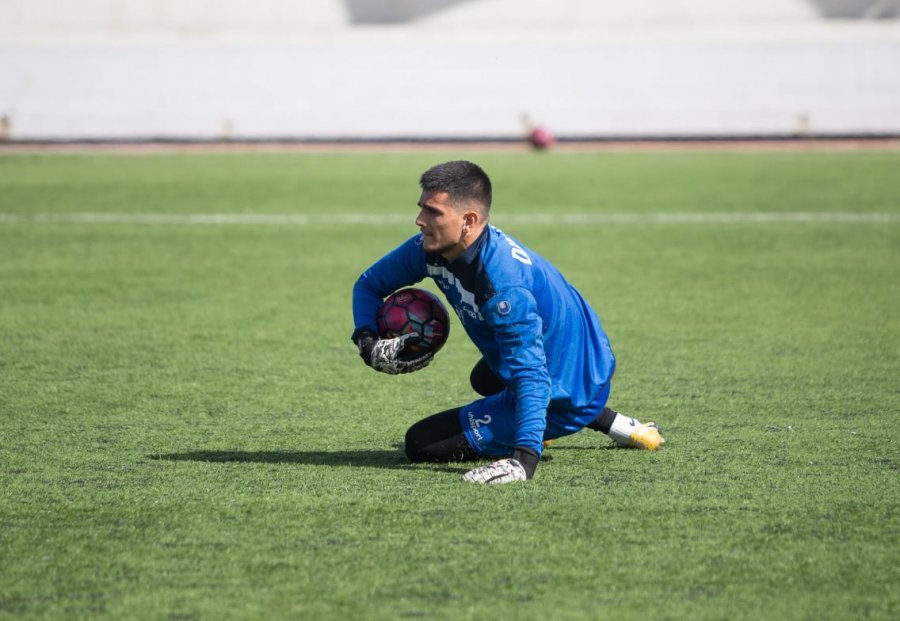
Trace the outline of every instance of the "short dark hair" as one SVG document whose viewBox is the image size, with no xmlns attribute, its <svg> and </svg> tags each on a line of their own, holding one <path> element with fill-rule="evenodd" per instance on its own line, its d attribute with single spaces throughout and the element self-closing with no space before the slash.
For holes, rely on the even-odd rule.
<svg viewBox="0 0 900 621">
<path fill-rule="evenodd" d="M 477 165 L 471 162 L 462 160 L 441 163 L 423 173 L 420 179 L 420 186 L 424 192 L 446 192 L 451 202 L 462 201 L 474 201 L 484 206 L 485 214 L 490 210 L 492 199 L 492 184 L 487 174 Z"/>
</svg>

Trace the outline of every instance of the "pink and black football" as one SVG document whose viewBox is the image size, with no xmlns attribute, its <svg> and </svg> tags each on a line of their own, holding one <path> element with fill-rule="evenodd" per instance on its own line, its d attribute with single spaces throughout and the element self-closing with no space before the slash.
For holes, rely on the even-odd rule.
<svg viewBox="0 0 900 621">
<path fill-rule="evenodd" d="M 425 353 L 436 354 L 448 339 L 450 326 L 448 314 L 445 306 L 437 296 L 427 290 L 416 288 L 405 288 L 394 293 L 386 298 L 376 317 L 378 330 L 380 338 L 393 338 L 409 333 L 417 333 L 419 338 L 409 340 L 400 358 L 416 358 Z"/>
</svg>

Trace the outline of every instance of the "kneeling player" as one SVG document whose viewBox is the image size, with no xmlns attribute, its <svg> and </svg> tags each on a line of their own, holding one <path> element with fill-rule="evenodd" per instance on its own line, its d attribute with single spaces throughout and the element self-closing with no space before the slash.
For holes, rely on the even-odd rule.
<svg viewBox="0 0 900 621">
<path fill-rule="evenodd" d="M 406 451 L 412 461 L 464 461 L 496 456 L 494 463 L 471 470 L 463 478 L 476 483 L 504 483 L 532 478 L 545 442 L 589 427 L 607 434 L 620 444 L 654 450 L 664 442 L 653 423 L 642 424 L 605 407 L 616 362 L 598 316 L 572 285 L 545 259 L 488 223 L 493 191 L 489 177 L 472 162 L 458 161 L 439 164 L 422 174 L 417 225 L 421 232 L 384 256 L 361 275 L 353 290 L 354 340 L 365 363 L 388 374 L 410 372 L 429 364 L 429 354 L 413 360 L 399 360 L 403 339 L 378 339 L 374 319 L 383 299 L 393 291 L 431 277 L 444 294 L 483 357 L 471 374 L 472 385 L 484 398 L 462 407 L 433 415 L 410 427 L 406 437 Z"/>
</svg>

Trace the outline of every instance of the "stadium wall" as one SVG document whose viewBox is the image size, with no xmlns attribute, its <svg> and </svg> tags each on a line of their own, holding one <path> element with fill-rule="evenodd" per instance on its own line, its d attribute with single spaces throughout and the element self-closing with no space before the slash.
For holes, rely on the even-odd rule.
<svg viewBox="0 0 900 621">
<path fill-rule="evenodd" d="M 866 4 L 859 0 L 855 19 L 830 19 L 822 1 L 766 0 L 749 7 L 735 0 L 712 3 L 699 0 L 614 2 L 569 0 L 552 3 L 504 0 L 442 0 L 401 2 L 241 0 L 85 0 L 75 3 L 47 0 L 6 0 L 0 30 L 0 138 L 16 140 L 277 139 L 516 139 L 522 135 L 524 118 L 546 125 L 563 138 L 717 137 L 867 135 L 900 135 L 900 20 L 866 18 Z"/>
</svg>

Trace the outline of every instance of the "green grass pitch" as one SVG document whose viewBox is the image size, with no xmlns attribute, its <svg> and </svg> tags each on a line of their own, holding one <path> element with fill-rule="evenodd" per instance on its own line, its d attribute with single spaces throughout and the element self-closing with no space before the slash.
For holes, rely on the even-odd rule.
<svg viewBox="0 0 900 621">
<path fill-rule="evenodd" d="M 456 153 L 294 155 L 0 156 L 0 619 L 554 619 L 895 619 L 900 617 L 900 174 L 900 152 Z M 555 262 L 600 312 L 619 360 L 611 405 L 661 425 L 669 442 L 659 453 L 611 449 L 605 436 L 588 431 L 557 441 L 529 484 L 484 488 L 461 483 L 462 464 L 410 466 L 402 455 L 402 434 L 419 417 L 473 400 L 466 378 L 477 354 L 456 322 L 444 349 L 428 370 L 392 378 L 365 368 L 351 343 L 350 289 L 359 272 L 415 231 L 418 174 L 434 163 L 460 156 L 482 163 L 495 182 L 494 223 Z M 252 222 L 252 215 L 287 216 L 282 223 Z M 216 225 L 214 213 L 238 219 Z"/>
</svg>

